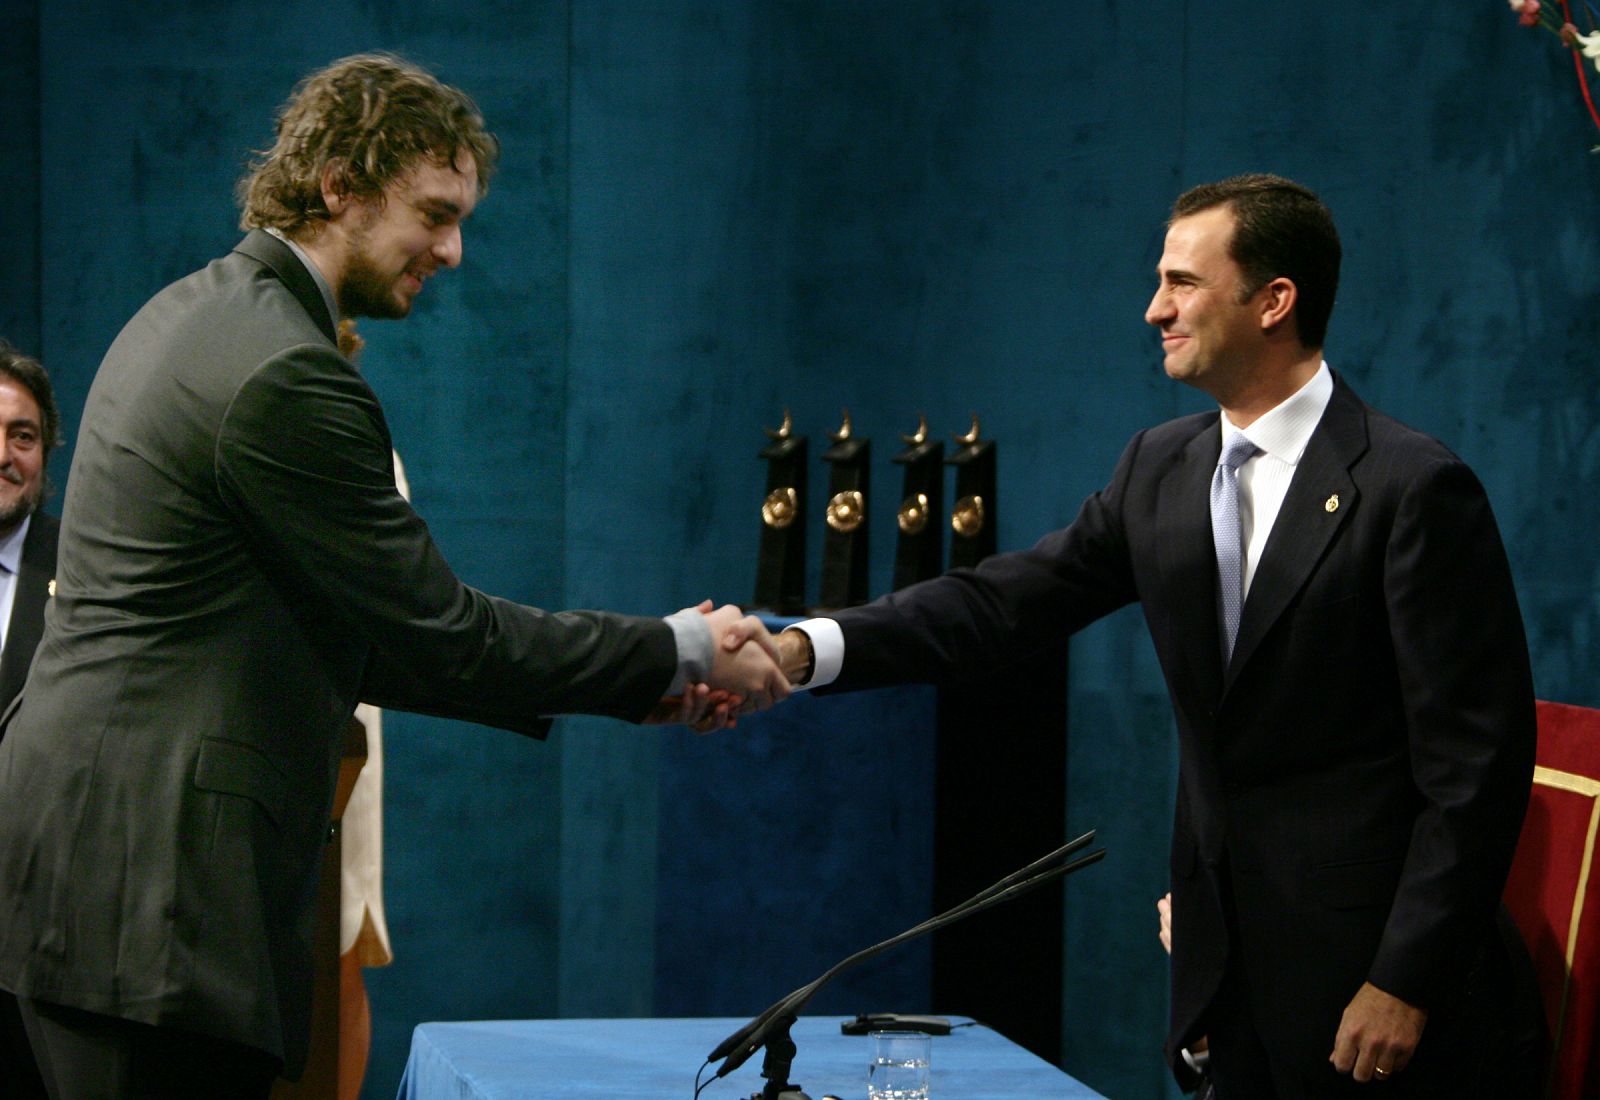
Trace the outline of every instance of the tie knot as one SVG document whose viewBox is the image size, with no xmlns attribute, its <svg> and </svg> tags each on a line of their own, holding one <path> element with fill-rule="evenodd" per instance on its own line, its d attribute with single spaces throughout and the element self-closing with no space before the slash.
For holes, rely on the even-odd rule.
<svg viewBox="0 0 1600 1100">
<path fill-rule="evenodd" d="M 1219 461 L 1219 466 L 1225 466 L 1235 471 L 1245 462 L 1259 452 L 1259 448 L 1240 432 L 1230 438 L 1224 448 Z"/>
</svg>

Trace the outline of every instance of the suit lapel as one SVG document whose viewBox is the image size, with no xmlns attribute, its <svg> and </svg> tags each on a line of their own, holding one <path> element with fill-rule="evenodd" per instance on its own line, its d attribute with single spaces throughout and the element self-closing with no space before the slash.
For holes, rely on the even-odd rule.
<svg viewBox="0 0 1600 1100">
<path fill-rule="evenodd" d="M 326 302 L 314 278 L 303 263 L 287 245 L 270 234 L 258 229 L 251 231 L 233 250 L 254 259 L 268 267 L 286 286 L 332 344 L 337 343 L 334 320 L 329 314 Z"/>
<path fill-rule="evenodd" d="M 0 655 L 0 705 L 7 703 L 21 690 L 32 658 L 43 632 L 44 608 L 49 596 L 49 585 L 54 576 L 58 524 L 53 518 L 36 513 L 31 520 L 24 541 L 4 650 Z"/>
<path fill-rule="evenodd" d="M 1296 469 L 1258 565 L 1242 613 L 1239 633 L 1223 687 L 1225 693 L 1262 639 L 1307 580 L 1357 503 L 1358 490 L 1348 470 L 1367 448 L 1366 414 L 1360 401 L 1337 377 L 1329 404 Z"/>
<path fill-rule="evenodd" d="M 1183 449 L 1176 463 L 1163 479 L 1159 489 L 1158 516 L 1159 558 L 1164 589 L 1161 605 L 1170 608 L 1175 628 L 1172 632 L 1184 652 L 1179 666 L 1192 671 L 1191 691 L 1198 692 L 1200 698 L 1215 699 L 1222 676 L 1220 638 L 1217 603 L 1217 565 L 1210 519 L 1209 498 L 1210 484 L 1220 454 L 1221 436 L 1213 417 Z"/>
</svg>

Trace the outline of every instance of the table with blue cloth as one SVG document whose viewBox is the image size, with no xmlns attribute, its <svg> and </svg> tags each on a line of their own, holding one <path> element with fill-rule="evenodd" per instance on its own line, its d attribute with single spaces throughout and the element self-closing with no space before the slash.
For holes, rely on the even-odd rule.
<svg viewBox="0 0 1600 1100">
<path fill-rule="evenodd" d="M 692 1099 L 696 1071 L 713 1048 L 747 1021 L 737 1018 L 679 1018 L 671 1019 L 552 1020 L 429 1023 L 416 1027 L 398 1100 L 527 1100 L 553 1098 L 624 1100 Z M 1096 1098 L 1101 1095 L 987 1027 L 972 1024 L 932 1038 L 930 1088 L 934 1100 L 1015 1100 L 1019 1097 Z M 827 1094 L 855 1100 L 865 1097 L 870 1044 L 865 1036 L 843 1036 L 840 1031 L 841 1017 L 802 1017 L 790 1031 L 798 1049 L 789 1078 L 815 1100 Z M 760 1068 L 764 1051 L 756 1053 L 742 1068 L 705 1088 L 700 1100 L 744 1100 L 763 1087 Z"/>
</svg>

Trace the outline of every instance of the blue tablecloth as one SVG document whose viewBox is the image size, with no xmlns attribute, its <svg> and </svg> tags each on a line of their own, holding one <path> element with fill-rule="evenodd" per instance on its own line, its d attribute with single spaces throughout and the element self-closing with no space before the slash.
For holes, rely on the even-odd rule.
<svg viewBox="0 0 1600 1100">
<path fill-rule="evenodd" d="M 615 1100 L 691 1100 L 695 1075 L 707 1053 L 745 1022 L 742 1018 L 679 1019 L 545 1020 L 423 1024 L 416 1028 L 399 1095 L 400 1100 L 531 1100 L 555 1097 Z M 1020 1097 L 1097 1098 L 1101 1095 L 990 1029 L 972 1025 L 932 1039 L 930 1088 L 934 1100 L 1016 1100 Z M 798 1049 L 790 1079 L 815 1100 L 828 1093 L 852 1100 L 864 1098 L 869 1047 L 867 1038 L 840 1035 L 841 1017 L 805 1017 L 791 1030 Z M 762 1087 L 760 1052 L 741 1068 L 704 1089 L 701 1100 L 743 1100 Z"/>
</svg>

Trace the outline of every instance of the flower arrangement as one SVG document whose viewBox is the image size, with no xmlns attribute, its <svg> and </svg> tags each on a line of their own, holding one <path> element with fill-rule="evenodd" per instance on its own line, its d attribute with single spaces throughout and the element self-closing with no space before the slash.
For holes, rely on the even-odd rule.
<svg viewBox="0 0 1600 1100">
<path fill-rule="evenodd" d="M 1581 0 L 1590 29 L 1587 34 L 1581 33 L 1572 18 L 1571 0 L 1508 0 L 1509 6 L 1521 25 L 1542 27 L 1556 35 L 1571 52 L 1581 93 L 1591 118 L 1600 130 L 1600 117 L 1591 94 L 1583 60 L 1587 57 L 1600 72 L 1600 30 L 1597 26 L 1596 8 L 1590 0 Z M 1600 152 L 1600 145 L 1591 147 L 1591 152 Z"/>
</svg>

